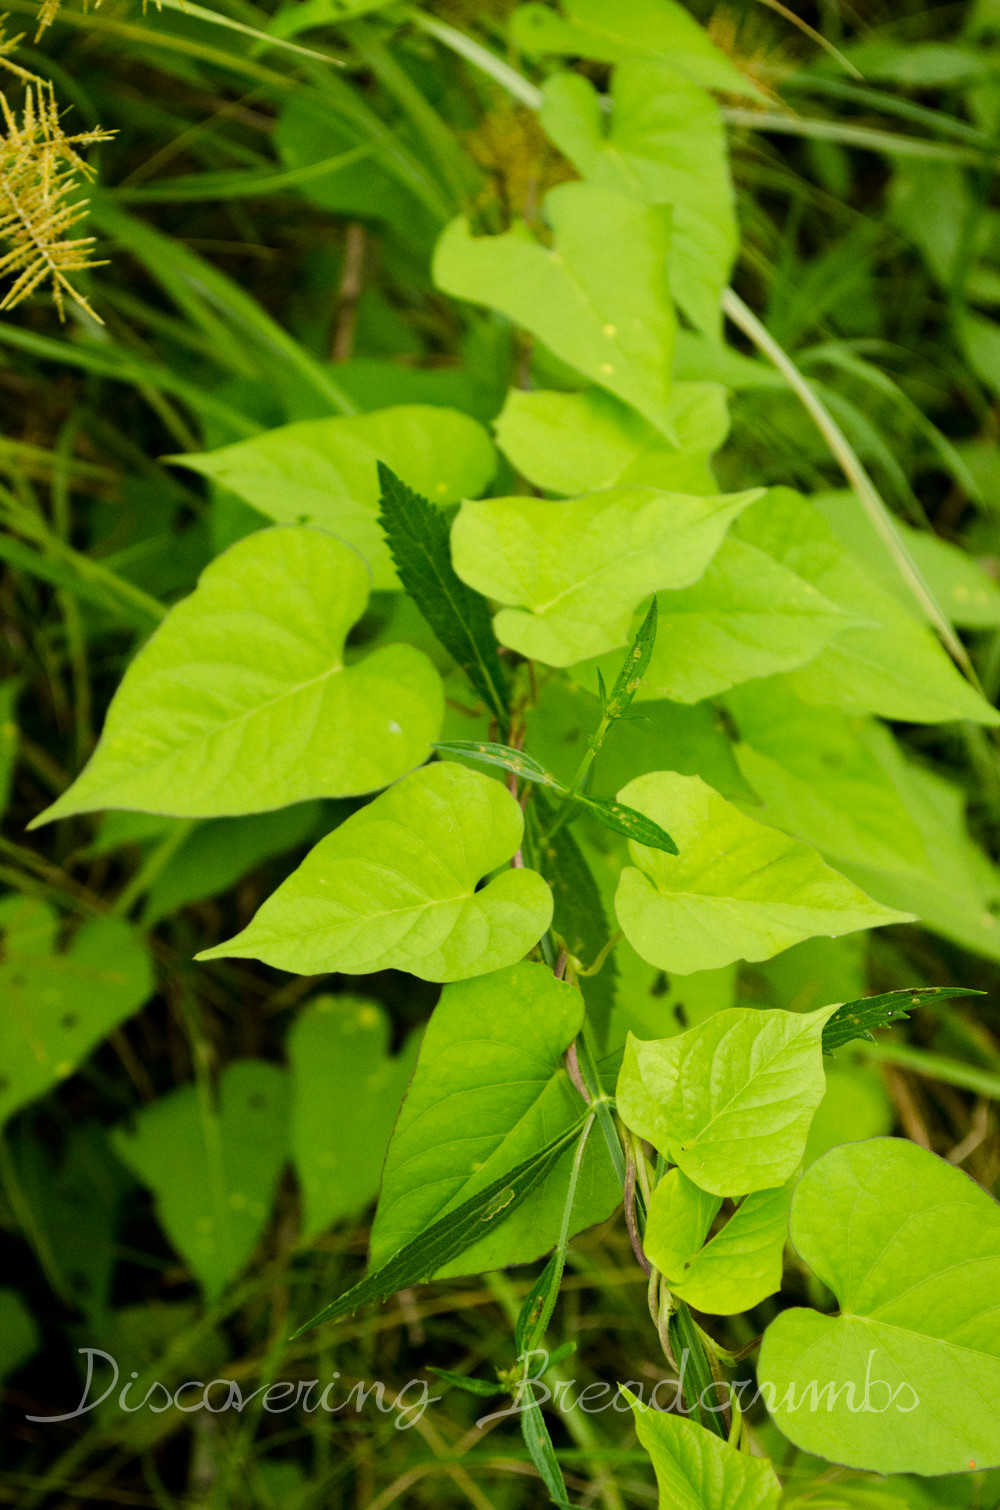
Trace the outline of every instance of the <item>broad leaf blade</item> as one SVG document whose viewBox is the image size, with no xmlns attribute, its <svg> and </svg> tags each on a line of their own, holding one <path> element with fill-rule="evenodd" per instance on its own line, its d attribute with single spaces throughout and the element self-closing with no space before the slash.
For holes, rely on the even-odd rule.
<svg viewBox="0 0 1000 1510">
<path fill-rule="evenodd" d="M 377 463 L 384 462 L 438 507 L 481 494 L 495 471 L 496 455 L 485 428 L 467 415 L 437 405 L 405 404 L 379 408 L 364 414 L 299 421 L 203 454 L 182 453 L 168 459 L 202 474 L 241 497 L 268 518 L 282 524 L 310 523 L 331 532 L 354 548 L 367 562 L 376 591 L 398 587 L 398 580 L 379 518 Z"/>
<path fill-rule="evenodd" d="M 291 1153 L 303 1200 L 302 1240 L 308 1240 L 345 1217 L 356 1217 L 377 1195 L 384 1157 L 416 1057 L 419 1034 L 410 1035 L 398 1056 L 389 1057 L 390 1022 L 382 1006 L 351 995 L 316 996 L 297 1016 L 286 1043 L 291 1077 Z"/>
<path fill-rule="evenodd" d="M 381 493 L 379 518 L 402 585 L 414 600 L 441 643 L 466 674 L 493 714 L 503 722 L 508 716 L 506 678 L 497 653 L 497 644 L 485 601 L 456 575 L 451 559 L 448 522 L 439 509 L 404 484 L 381 460 L 377 468 Z"/>
<path fill-rule="evenodd" d="M 3 956 L 0 960 L 0 988 L 5 1006 L 0 1022 L 0 1123 L 73 1073 L 107 1034 L 138 1010 L 155 987 L 150 958 L 139 936 L 121 918 L 99 917 L 82 924 L 65 950 L 57 949 L 55 916 L 43 901 L 10 895 L 0 902 L 0 927 L 3 931 Z"/>
<path fill-rule="evenodd" d="M 616 914 L 627 939 L 647 963 L 684 974 L 723 966 L 737 959 L 763 960 L 815 934 L 833 936 L 912 918 L 873 901 L 854 884 L 827 866 L 813 849 L 750 818 L 697 778 L 661 770 L 636 779 L 618 792 L 619 799 L 637 808 L 656 823 L 668 824 L 680 851 L 678 856 L 632 843 L 634 866 L 623 869 L 615 898 Z"/>
<path fill-rule="evenodd" d="M 693 1421 L 640 1403 L 624 1385 L 620 1390 L 632 1407 L 638 1439 L 651 1457 L 660 1492 L 660 1510 L 739 1510 L 777 1510 L 782 1487 L 769 1460 L 744 1453 Z"/>
<path fill-rule="evenodd" d="M 1000 1466 L 1000 1422 L 994 1405 L 1000 1388 L 1000 1315 L 994 1301 L 1000 1286 L 1000 1209 L 990 1195 L 959 1170 L 914 1143 L 902 1139 L 878 1138 L 835 1148 L 816 1161 L 799 1180 L 792 1201 L 789 1235 L 800 1256 L 837 1297 L 844 1314 L 831 1316 L 799 1308 L 784 1311 L 766 1332 L 757 1373 L 772 1416 L 784 1434 L 804 1451 L 875 1473 L 957 1474 Z"/>
<path fill-rule="evenodd" d="M 740 1008 L 725 1009 L 678 1037 L 644 1042 L 629 1035 L 618 1083 L 617 1099 L 619 1115 L 638 1136 L 646 1139 L 703 1190 L 722 1197 L 775 1188 L 790 1177 L 801 1161 L 811 1121 L 825 1091 L 821 1044 L 823 1026 L 835 1010 L 832 1004 L 807 1014 Z"/>
<path fill-rule="evenodd" d="M 161 1224 L 179 1253 L 184 1257 L 208 1298 L 215 1299 L 248 1262 L 265 1228 L 287 1150 L 288 1087 L 286 1073 L 271 1063 L 243 1058 L 229 1065 L 221 1077 L 218 1112 L 207 1116 L 194 1085 L 183 1086 L 140 1111 L 133 1131 L 117 1128 L 111 1137 L 116 1153 L 154 1193 Z"/>
<path fill-rule="evenodd" d="M 439 675 L 424 653 L 406 644 L 384 645 L 350 665 L 345 662 L 345 639 L 369 601 L 369 574 L 361 556 L 333 535 L 312 527 L 287 526 L 259 531 L 237 542 L 205 568 L 194 592 L 175 606 L 129 667 L 112 702 L 100 742 L 84 772 L 34 823 L 112 806 L 189 818 L 262 812 L 312 798 L 355 795 L 379 789 L 425 761 L 442 722 L 443 694 Z"/>
<path fill-rule="evenodd" d="M 405 969 L 425 980 L 459 980 L 503 968 L 521 958 L 543 935 L 551 919 L 552 901 L 548 886 L 537 872 L 523 867 L 502 868 L 522 843 L 523 816 L 517 802 L 498 781 L 449 761 L 420 768 L 356 813 L 316 845 L 300 866 L 262 906 L 248 927 L 231 940 L 203 952 L 197 958 L 253 957 L 303 975 L 339 971 L 357 975 L 388 968 Z M 483 887 L 479 883 L 492 871 L 499 872 Z"/>
<path fill-rule="evenodd" d="M 759 494 L 757 490 L 706 497 L 669 492 L 655 486 L 635 486 L 606 489 L 561 502 L 519 496 L 464 502 L 451 531 L 455 569 L 465 582 L 504 605 L 493 621 L 499 641 L 520 653 L 559 667 L 627 646 L 635 609 L 649 594 L 662 589 L 686 587 L 702 576 L 733 521 Z"/>
<path fill-rule="evenodd" d="M 410 1285 L 427 1282 L 444 1267 L 461 1256 L 478 1241 L 510 1218 L 530 1194 L 542 1183 L 578 1135 L 582 1121 L 568 1129 L 489 1184 L 394 1253 L 390 1259 L 299 1328 L 294 1337 L 325 1321 L 338 1318 L 373 1300 L 382 1300 Z"/>
<path fill-rule="evenodd" d="M 525 962 L 506 970 L 447 987 L 424 1033 L 418 1063 L 389 1147 L 371 1242 L 372 1264 L 380 1264 L 456 1207 L 566 1129 L 579 1126 L 585 1107 L 564 1066 L 564 1053 L 581 1029 L 585 1006 L 579 992 L 538 963 Z M 481 1241 L 438 1275 L 479 1272 L 536 1259 L 559 1242 L 573 1159 L 571 1151 L 500 1233 L 481 1229 Z M 574 1208 L 574 1232 L 606 1218 L 620 1201 L 620 1190 L 602 1142 L 593 1138 L 587 1143 Z"/>
</svg>

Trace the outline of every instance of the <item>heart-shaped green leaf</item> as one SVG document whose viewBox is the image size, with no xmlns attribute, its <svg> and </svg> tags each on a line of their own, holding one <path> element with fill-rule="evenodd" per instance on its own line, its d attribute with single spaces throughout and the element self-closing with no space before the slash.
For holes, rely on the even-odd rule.
<svg viewBox="0 0 1000 1510">
<path fill-rule="evenodd" d="M 519 867 L 505 869 L 477 891 L 482 878 L 508 861 L 522 843 L 523 817 L 518 803 L 497 781 L 451 762 L 422 767 L 344 822 L 313 849 L 302 864 L 263 905 L 250 925 L 233 939 L 197 956 L 201 959 L 231 956 L 253 958 L 303 975 L 334 971 L 358 974 L 389 968 L 405 969 L 425 980 L 462 980 L 511 965 L 539 940 L 551 921 L 552 899 L 548 886 L 535 871 Z"/>
<path fill-rule="evenodd" d="M 720 295 L 728 282 L 737 243 L 737 231 L 724 128 L 715 103 L 698 84 L 680 77 L 674 68 L 650 61 L 622 62 L 611 77 L 611 112 L 606 116 L 595 87 L 577 72 L 561 72 L 546 82 L 541 116 L 547 133 L 586 180 L 647 203 L 671 205 L 674 228 L 668 266 L 672 294 L 692 323 L 718 339 L 721 333 Z"/>
<path fill-rule="evenodd" d="M 823 1027 L 836 1008 L 831 1004 L 808 1014 L 741 1008 L 723 1010 L 678 1037 L 648 1041 L 629 1036 L 618 1081 L 617 1104 L 622 1119 L 706 1192 L 722 1196 L 774 1189 L 788 1180 L 801 1161 L 812 1117 L 825 1092 L 821 1042 Z"/>
<path fill-rule="evenodd" d="M 761 960 L 814 935 L 837 936 L 865 928 L 913 919 L 871 900 L 859 888 L 825 864 L 815 850 L 746 816 L 697 778 L 670 772 L 653 772 L 631 782 L 618 793 L 620 799 L 668 829 L 678 845 L 679 856 L 631 844 L 634 866 L 623 869 L 614 902 L 618 919 L 627 939 L 646 961 L 664 970 L 686 973 L 721 967 L 737 959 Z"/>
<path fill-rule="evenodd" d="M 57 948 L 55 916 L 43 902 L 9 896 L 0 903 L 0 927 L 4 933 L 0 975 L 0 991 L 5 1005 L 0 1022 L 0 1122 L 74 1072 L 103 1038 L 141 1006 L 151 994 L 154 982 L 148 955 L 139 937 L 120 919 L 99 917 L 82 925 L 63 952 Z"/>
<path fill-rule="evenodd" d="M 882 1138 L 832 1148 L 806 1171 L 792 1196 L 790 1239 L 806 1263 L 837 1297 L 842 1313 L 835 1317 L 797 1308 L 783 1312 L 767 1329 L 757 1374 L 773 1418 L 785 1435 L 805 1452 L 876 1473 L 950 1474 L 1000 1466 L 1000 1418 L 995 1407 L 1000 1390 L 1000 1211 L 991 1196 L 960 1171 L 914 1143 Z"/>
<path fill-rule="evenodd" d="M 693 704 L 741 683 L 804 665 L 855 621 L 843 609 L 823 596 L 812 584 L 780 565 L 763 552 L 737 539 L 725 539 L 701 579 L 690 587 L 659 595 L 660 620 L 657 642 L 645 679 L 644 696 Z"/>
<path fill-rule="evenodd" d="M 376 1265 L 539 1148 L 579 1122 L 586 1109 L 565 1068 L 562 1055 L 582 1027 L 584 1008 L 582 995 L 539 964 L 523 963 L 501 973 L 446 988 L 426 1030 L 415 1072 L 390 1144 L 371 1243 L 372 1265 Z M 573 1152 L 571 1145 L 545 1180 L 501 1226 L 442 1268 L 442 1275 L 478 1272 L 535 1259 L 558 1240 Z M 573 1209 L 573 1232 L 606 1218 L 620 1201 L 620 1190 L 602 1139 L 588 1141 Z"/>
<path fill-rule="evenodd" d="M 660 1492 L 659 1510 L 777 1510 L 782 1487 L 769 1460 L 739 1450 L 692 1420 L 641 1403 L 624 1387 L 620 1390 L 632 1407 L 638 1439 L 651 1457 Z"/>
<path fill-rule="evenodd" d="M 344 641 L 369 601 L 369 574 L 357 553 L 327 532 L 305 526 L 262 530 L 238 542 L 206 568 L 194 593 L 175 607 L 129 668 L 109 710 L 103 735 L 91 760 L 77 780 L 35 823 L 109 806 L 192 817 L 261 812 L 313 797 L 353 795 L 382 787 L 423 761 L 440 728 L 444 698 L 439 675 L 423 653 L 407 645 L 388 645 L 347 666 Z"/>
<path fill-rule="evenodd" d="M 815 585 L 828 598 L 856 616 L 859 625 L 848 628 L 812 662 L 793 674 L 794 689 L 806 702 L 838 706 L 852 713 L 873 713 L 896 719 L 928 723 L 967 719 L 990 726 L 1000 723 L 1000 715 L 958 671 L 929 629 L 863 571 L 840 542 L 815 506 L 789 488 L 770 489 L 741 522 L 736 533 Z"/>
<path fill-rule="evenodd" d="M 140 1111 L 133 1131 L 117 1128 L 112 1139 L 116 1152 L 155 1196 L 158 1216 L 170 1241 L 185 1259 L 209 1300 L 217 1297 L 248 1261 L 268 1221 L 277 1183 L 287 1152 L 288 1087 L 286 1075 L 275 1064 L 245 1058 L 232 1063 L 221 1076 L 218 1109 L 206 1106 L 194 1085 L 185 1085 Z"/>
<path fill-rule="evenodd" d="M 545 212 L 554 234 L 554 248 L 542 244 L 520 221 L 500 236 L 474 236 L 465 218 L 450 223 L 438 243 L 433 266 L 435 281 L 446 293 L 499 310 L 538 336 L 561 359 L 630 404 L 673 440 L 669 403 L 675 319 L 666 270 L 670 239 L 670 211 L 590 184 L 576 182 L 559 185 L 546 196 Z"/>
<path fill-rule="evenodd" d="M 561 13 L 546 5 L 532 3 L 519 6 L 512 17 L 511 34 L 516 46 L 533 55 L 558 55 L 614 62 L 636 58 L 657 60 L 706 87 L 738 94 L 758 95 L 759 91 L 738 70 L 678 0 L 631 0 L 627 6 L 609 6 L 606 0 L 565 0 Z"/>
<path fill-rule="evenodd" d="M 643 1245 L 646 1254 L 666 1278 L 671 1293 L 706 1314 L 729 1315 L 745 1312 L 780 1288 L 792 1182 L 774 1189 L 760 1190 L 746 1196 L 721 1230 L 703 1247 L 704 1238 L 721 1202 L 718 1197 L 710 1197 L 675 1167 L 664 1176 L 653 1190 Z"/>
<path fill-rule="evenodd" d="M 515 497 L 464 503 L 452 529 L 453 560 L 459 576 L 480 592 L 506 605 L 493 621 L 500 641 L 523 654 L 556 665 L 566 665 L 628 644 L 633 613 L 649 592 L 687 586 L 703 575 L 733 519 L 759 495 L 757 491 L 702 497 L 636 487 L 607 490 L 564 502 Z"/>
<path fill-rule="evenodd" d="M 344 1217 L 357 1216 L 377 1193 L 386 1149 L 416 1057 L 419 1035 L 412 1036 L 399 1056 L 388 1056 L 390 1023 L 382 1007 L 353 996 L 320 996 L 313 999 L 297 1018 L 287 1040 L 291 1075 L 291 1150 L 304 1204 L 302 1238 L 310 1239 Z"/>
<path fill-rule="evenodd" d="M 519 472 L 540 488 L 570 497 L 614 486 L 647 485 L 689 494 L 714 494 L 718 489 L 707 459 L 725 441 L 729 425 L 725 388 L 716 383 L 674 382 L 669 409 L 678 447 L 671 446 L 662 434 L 625 403 L 597 387 L 578 392 L 512 389 L 495 424 L 498 444 Z"/>
<path fill-rule="evenodd" d="M 430 405 L 399 405 L 360 415 L 299 421 L 203 454 L 184 453 L 168 459 L 199 472 L 239 495 L 266 516 L 281 524 L 314 524 L 335 534 L 358 551 L 369 567 L 374 589 L 398 587 L 395 569 L 378 519 L 379 493 L 377 462 L 387 463 L 410 487 L 440 506 L 481 494 L 495 471 L 496 455 L 486 431 L 477 421 L 454 410 Z"/>
</svg>

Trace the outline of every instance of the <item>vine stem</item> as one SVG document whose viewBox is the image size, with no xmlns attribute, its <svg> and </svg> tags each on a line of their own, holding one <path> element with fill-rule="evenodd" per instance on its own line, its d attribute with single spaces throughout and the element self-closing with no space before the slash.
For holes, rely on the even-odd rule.
<svg viewBox="0 0 1000 1510">
<path fill-rule="evenodd" d="M 734 290 L 728 287 L 722 294 L 722 309 L 726 315 L 780 371 L 816 424 L 914 598 L 934 625 L 951 655 L 977 690 L 981 690 L 977 675 L 965 648 L 933 594 L 903 540 L 895 528 L 888 508 L 849 440 L 798 367 Z"/>
</svg>

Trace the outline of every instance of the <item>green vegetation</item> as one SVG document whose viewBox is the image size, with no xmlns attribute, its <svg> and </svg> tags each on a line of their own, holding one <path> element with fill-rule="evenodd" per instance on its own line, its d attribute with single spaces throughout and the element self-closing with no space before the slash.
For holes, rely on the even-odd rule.
<svg viewBox="0 0 1000 1510">
<path fill-rule="evenodd" d="M 0 797 L 0 1050 L 0 1500 L 31 1510 L 96 1504 L 175 1510 L 386 1510 L 395 1505 L 693 1510 L 995 1510 L 999 1504 L 1000 1024 L 1000 323 L 1000 4 L 819 0 L 799 13 L 769 0 L 612 0 L 252 3 L 9 1 L 0 128 Z"/>
</svg>

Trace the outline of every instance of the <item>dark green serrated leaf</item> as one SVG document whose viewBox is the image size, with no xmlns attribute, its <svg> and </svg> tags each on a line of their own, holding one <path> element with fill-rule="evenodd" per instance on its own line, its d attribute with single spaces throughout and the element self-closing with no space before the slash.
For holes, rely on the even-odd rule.
<svg viewBox="0 0 1000 1510">
<path fill-rule="evenodd" d="M 427 1282 L 435 1272 L 456 1258 L 483 1236 L 485 1222 L 499 1223 L 512 1214 L 549 1173 L 581 1131 L 582 1120 L 490 1184 L 395 1253 L 389 1261 L 316 1314 L 293 1334 L 293 1340 L 322 1322 L 348 1314 L 369 1301 L 382 1300 L 411 1285 Z"/>
<path fill-rule="evenodd" d="M 508 715 L 506 676 L 501 665 L 489 610 L 484 598 L 460 580 L 452 567 L 449 530 L 446 518 L 437 507 L 405 485 L 386 465 L 377 463 L 381 494 L 379 519 L 400 579 L 445 649 L 463 669 L 482 699 L 497 718 L 505 722 Z"/>
<path fill-rule="evenodd" d="M 610 697 L 605 702 L 604 715 L 608 718 L 618 718 L 624 713 L 630 704 L 648 668 L 655 644 L 658 621 L 658 601 L 654 593 L 649 609 L 615 682 Z"/>
<path fill-rule="evenodd" d="M 563 791 L 562 784 L 536 760 L 529 755 L 504 744 L 479 741 L 449 741 L 436 743 L 432 746 L 439 754 L 460 756 L 509 771 L 524 780 Z"/>
<path fill-rule="evenodd" d="M 490 1397 L 504 1393 L 504 1388 L 497 1382 L 492 1383 L 474 1378 L 458 1374 L 452 1371 L 428 1365 L 427 1371 L 451 1386 L 480 1397 Z"/>
<path fill-rule="evenodd" d="M 594 798 L 577 793 L 574 799 L 588 809 L 599 822 L 612 831 L 649 848 L 665 851 L 675 855 L 679 852 L 675 842 L 666 830 L 643 814 L 634 809 L 614 800 Z"/>
<path fill-rule="evenodd" d="M 903 989 L 842 1004 L 831 1017 L 823 1030 L 822 1041 L 823 1054 L 830 1055 L 848 1042 L 858 1039 L 874 1041 L 872 1029 L 893 1025 L 908 1018 L 910 1010 L 927 1002 L 962 996 L 983 995 L 987 993 L 966 988 L 943 987 Z"/>
</svg>

